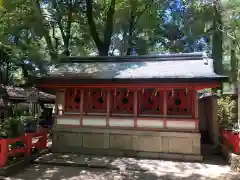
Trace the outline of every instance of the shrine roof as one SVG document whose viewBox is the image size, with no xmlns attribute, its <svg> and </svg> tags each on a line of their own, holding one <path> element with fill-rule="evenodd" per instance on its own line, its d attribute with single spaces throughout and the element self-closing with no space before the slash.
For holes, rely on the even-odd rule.
<svg viewBox="0 0 240 180">
<path fill-rule="evenodd" d="M 2 97 L 0 97 L 0 108 L 5 108 L 9 107 L 9 105 L 8 102 L 10 102 Z"/>
<path fill-rule="evenodd" d="M 5 89 L 6 94 L 5 97 L 6 95 L 9 99 L 10 100 L 26 100 L 27 96 L 27 93 L 29 90 L 19 87 L 7 86 L 0 86 Z M 40 91 L 38 91 L 39 100 L 42 101 L 55 101 L 55 95 L 50 94 Z M 1 103 L 1 98 L 0 100 L 0 105 Z M 2 103 L 3 105 L 3 100 Z"/>
<path fill-rule="evenodd" d="M 214 73 L 213 66 L 213 60 L 209 58 L 203 53 L 183 53 L 181 54 L 171 54 L 148 56 L 130 56 L 108 57 L 70 57 L 63 59 L 61 63 L 49 67 L 49 71 L 45 77 L 37 78 L 37 81 L 42 82 L 46 80 L 52 80 L 53 82 L 57 79 L 69 81 L 70 80 L 77 80 L 81 81 L 86 80 L 122 80 L 153 79 L 161 80 L 168 79 L 180 80 L 181 79 L 214 79 L 220 80 L 226 78 L 226 76 L 222 76 Z"/>
</svg>

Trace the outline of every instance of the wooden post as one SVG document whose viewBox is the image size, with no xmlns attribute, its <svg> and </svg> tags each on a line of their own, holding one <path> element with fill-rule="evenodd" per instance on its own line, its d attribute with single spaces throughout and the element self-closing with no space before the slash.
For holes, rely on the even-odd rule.
<svg viewBox="0 0 240 180">
<path fill-rule="evenodd" d="M 31 152 L 32 142 L 32 137 L 31 133 L 29 133 L 25 135 L 26 149 L 24 156 L 25 154 L 25 156 L 29 156 Z"/>
<path fill-rule="evenodd" d="M 41 148 L 43 149 L 47 148 L 48 136 L 48 135 L 47 131 L 43 131 L 42 139 L 41 144 Z"/>
<path fill-rule="evenodd" d="M 199 106 L 199 105 L 197 93 L 195 90 L 195 118 L 198 119 L 199 117 L 199 108 L 198 110 Z"/>
<path fill-rule="evenodd" d="M 107 108 L 106 112 L 107 110 L 106 115 L 106 126 L 109 127 L 109 120 L 110 114 L 111 100 L 110 102 L 111 91 L 112 90 L 108 89 L 107 94 L 107 103 L 106 108 Z"/>
<path fill-rule="evenodd" d="M 7 139 L 1 139 L 0 142 L 1 147 L 0 158 L 0 167 L 5 167 L 7 165 L 8 161 L 8 144 Z"/>
<path fill-rule="evenodd" d="M 134 126 L 136 129 L 137 125 L 137 120 L 138 106 L 138 90 L 135 90 L 134 92 L 133 103 L 134 109 L 133 107 L 134 113 Z"/>
<path fill-rule="evenodd" d="M 198 123 L 199 125 L 198 116 L 198 102 L 197 91 L 195 90 L 192 91 L 192 97 L 191 95 L 192 101 L 192 116 L 195 121 L 195 127 L 197 131 L 198 129 Z"/>
<path fill-rule="evenodd" d="M 167 123 L 166 119 L 167 115 L 167 92 L 165 88 L 163 91 L 163 118 L 164 116 L 163 128 L 167 128 Z"/>
<path fill-rule="evenodd" d="M 64 110 L 66 109 L 65 105 L 66 103 L 66 99 L 65 97 L 66 93 L 66 89 L 60 89 L 58 93 L 57 91 L 56 103 L 57 103 L 58 114 L 59 116 L 63 115 Z"/>
<path fill-rule="evenodd" d="M 238 112 L 237 116 L 238 120 L 237 118 L 238 122 L 238 125 L 240 125 L 240 84 L 238 81 L 237 86 L 237 107 L 238 111 L 236 112 Z M 240 70 L 239 72 L 239 79 L 240 77 Z"/>
<path fill-rule="evenodd" d="M 84 90 L 83 89 L 81 90 L 80 101 L 81 99 L 80 104 L 80 125 L 83 126 L 83 111 L 84 105 L 83 107 L 84 103 L 83 105 L 84 101 Z"/>
<path fill-rule="evenodd" d="M 87 97 L 85 98 L 86 102 L 85 102 L 86 104 L 85 109 L 86 107 L 85 115 L 87 115 L 90 109 L 91 101 L 91 89 L 87 89 Z"/>
</svg>

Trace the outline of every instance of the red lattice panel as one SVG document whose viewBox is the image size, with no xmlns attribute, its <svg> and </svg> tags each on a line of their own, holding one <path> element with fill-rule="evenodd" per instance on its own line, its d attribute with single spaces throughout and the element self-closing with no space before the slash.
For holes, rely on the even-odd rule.
<svg viewBox="0 0 240 180">
<path fill-rule="evenodd" d="M 180 89 L 182 90 L 167 91 L 167 97 L 168 95 L 167 102 L 167 114 L 172 115 L 170 114 L 174 115 L 183 114 L 181 115 L 187 114 L 191 114 L 191 92 L 184 89 L 184 90 Z"/>
<path fill-rule="evenodd" d="M 68 112 L 80 112 L 80 108 L 81 96 L 81 90 L 79 89 L 66 89 L 65 100 L 65 110 Z"/>
<path fill-rule="evenodd" d="M 127 89 L 117 89 L 112 92 L 113 99 L 112 97 L 114 106 L 112 110 L 113 113 L 133 113 L 133 92 Z"/>
<path fill-rule="evenodd" d="M 156 89 L 145 89 L 141 91 L 143 92 L 139 92 L 139 112 L 143 114 L 159 114 L 163 111 L 162 110 L 160 99 L 162 95 L 163 94 L 159 91 L 154 90 Z"/>
<path fill-rule="evenodd" d="M 106 112 L 107 102 L 107 92 L 102 89 L 90 89 L 90 102 L 89 104 L 90 108 L 89 106 L 90 111 L 97 112 Z"/>
</svg>

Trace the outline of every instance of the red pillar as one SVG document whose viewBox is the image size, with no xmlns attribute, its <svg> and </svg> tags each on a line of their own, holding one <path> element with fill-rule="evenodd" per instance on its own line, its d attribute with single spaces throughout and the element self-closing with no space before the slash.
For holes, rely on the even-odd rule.
<svg viewBox="0 0 240 180">
<path fill-rule="evenodd" d="M 26 143 L 26 147 L 25 156 L 29 156 L 31 152 L 32 142 L 32 137 L 30 133 L 28 134 L 25 135 L 26 140 L 25 138 Z"/>
<path fill-rule="evenodd" d="M 167 119 L 166 121 L 167 113 L 167 91 L 165 88 L 163 91 L 163 118 L 164 116 L 163 124 L 163 128 L 167 128 Z"/>
<path fill-rule="evenodd" d="M 41 144 L 41 148 L 43 149 L 47 148 L 48 134 L 47 130 L 46 132 L 45 130 L 43 133 Z"/>
<path fill-rule="evenodd" d="M 193 90 L 191 98 L 192 98 L 192 116 L 195 121 L 195 128 L 198 129 L 199 120 L 198 113 L 198 100 L 197 91 L 195 90 Z"/>
<path fill-rule="evenodd" d="M 1 147 L 0 158 L 0 167 L 5 167 L 7 165 L 8 159 L 8 144 L 7 139 L 1 139 L 0 142 Z"/>
<path fill-rule="evenodd" d="M 111 91 L 109 88 L 107 91 L 107 106 L 106 104 L 107 108 L 106 106 L 107 110 L 106 117 L 107 115 L 106 120 L 106 126 L 109 127 L 109 120 L 110 112 L 111 100 L 110 102 Z"/>
<path fill-rule="evenodd" d="M 84 125 L 83 124 L 83 113 L 84 105 L 83 107 L 84 103 L 84 90 L 81 90 L 81 94 L 80 101 L 81 99 L 80 104 L 80 126 Z"/>
<path fill-rule="evenodd" d="M 137 125 L 137 121 L 138 107 L 138 90 L 137 88 L 134 92 L 133 103 L 134 109 L 133 107 L 134 113 L 134 126 L 136 129 Z"/>
</svg>

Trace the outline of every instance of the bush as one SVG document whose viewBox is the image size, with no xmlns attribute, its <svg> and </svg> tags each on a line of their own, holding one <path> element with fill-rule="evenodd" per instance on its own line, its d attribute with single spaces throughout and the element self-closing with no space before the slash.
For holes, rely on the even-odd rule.
<svg viewBox="0 0 240 180">
<path fill-rule="evenodd" d="M 24 126 L 22 121 L 20 117 L 9 117 L 7 118 L 6 118 L 1 126 L 1 135 L 2 137 L 15 138 L 20 136 L 24 134 Z"/>
<path fill-rule="evenodd" d="M 219 124 L 223 127 L 231 127 L 231 129 L 236 122 L 237 124 L 237 103 L 235 99 L 234 101 L 231 97 L 227 96 L 221 96 L 218 100 L 218 106 L 217 108 Z"/>
<path fill-rule="evenodd" d="M 37 125 L 36 124 L 36 118 L 35 118 L 31 116 L 21 109 L 13 108 L 12 112 L 12 116 L 5 118 L 3 123 L 0 124 L 0 129 L 1 137 L 6 138 L 13 138 L 17 137 L 22 136 L 25 132 L 26 127 L 31 127 L 32 131 L 36 130 Z"/>
</svg>

